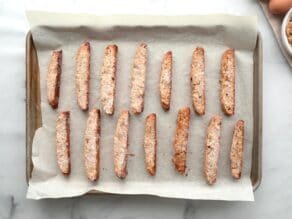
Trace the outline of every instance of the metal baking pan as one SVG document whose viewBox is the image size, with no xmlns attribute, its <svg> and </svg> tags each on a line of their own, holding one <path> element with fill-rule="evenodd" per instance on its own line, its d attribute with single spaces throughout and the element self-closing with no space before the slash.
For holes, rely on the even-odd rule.
<svg viewBox="0 0 292 219">
<path fill-rule="evenodd" d="M 31 156 L 32 154 L 32 143 L 35 132 L 42 124 L 40 88 L 40 76 L 37 53 L 33 40 L 31 32 L 28 32 L 26 39 L 26 179 L 28 183 L 33 167 Z M 254 53 L 254 83 L 253 87 L 254 92 L 253 99 L 254 121 L 254 128 L 251 172 L 250 176 L 254 191 L 258 188 L 261 182 L 262 174 L 262 39 L 260 33 L 258 33 L 256 46 Z"/>
</svg>

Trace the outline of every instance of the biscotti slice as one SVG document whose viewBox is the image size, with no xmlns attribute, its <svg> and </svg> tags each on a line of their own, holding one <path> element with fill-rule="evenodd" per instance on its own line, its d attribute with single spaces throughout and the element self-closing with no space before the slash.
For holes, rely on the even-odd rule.
<svg viewBox="0 0 292 219">
<path fill-rule="evenodd" d="M 90 43 L 88 42 L 84 42 L 80 47 L 77 52 L 76 60 L 75 81 L 75 86 L 77 98 L 77 102 L 80 107 L 83 111 L 88 109 L 89 97 L 89 89 L 90 69 Z"/>
<path fill-rule="evenodd" d="M 170 107 L 171 96 L 172 84 L 172 53 L 173 52 L 169 51 L 168 52 L 164 54 L 164 57 L 161 65 L 160 78 L 160 99 L 162 108 L 167 111 Z"/>
<path fill-rule="evenodd" d="M 56 124 L 56 147 L 57 165 L 58 163 L 59 168 L 64 175 L 66 175 L 70 174 L 70 120 L 70 112 L 66 111 L 67 112 L 60 112 L 57 117 Z"/>
<path fill-rule="evenodd" d="M 195 112 L 199 115 L 204 115 L 205 113 L 205 101 L 206 103 L 205 96 L 205 60 L 204 49 L 199 47 L 198 47 L 193 51 L 191 70 L 191 79 L 192 99 L 193 105 Z"/>
<path fill-rule="evenodd" d="M 234 129 L 233 136 L 232 144 L 230 153 L 231 169 L 231 173 L 234 179 L 240 179 L 241 177 L 242 168 L 243 164 L 243 160 L 244 140 L 244 121 L 242 120 L 238 120 L 236 124 Z"/>
<path fill-rule="evenodd" d="M 108 45 L 105 49 L 102 67 L 101 72 L 101 103 L 103 110 L 106 114 L 112 115 L 114 112 L 114 102 L 116 86 L 116 79 L 117 61 L 117 57 L 118 47 L 115 45 Z"/>
<path fill-rule="evenodd" d="M 145 125 L 144 140 L 144 144 L 145 158 L 146 168 L 150 175 L 154 176 L 156 171 L 156 149 L 157 145 L 156 126 L 156 115 L 157 114 L 153 113 L 149 115 L 148 115 L 146 119 Z"/>
<path fill-rule="evenodd" d="M 177 123 L 175 136 L 173 145 L 174 151 L 173 158 L 172 160 L 174 164 L 176 170 L 181 174 L 185 174 L 186 167 L 187 149 L 189 131 L 190 115 L 190 108 L 188 107 L 184 107 L 179 110 L 177 117 Z"/>
<path fill-rule="evenodd" d="M 138 114 L 142 112 L 144 108 L 144 103 L 145 83 L 146 77 L 147 57 L 147 46 L 145 43 L 141 43 L 137 48 L 133 63 L 133 67 L 131 79 L 131 92 L 130 96 L 131 106 L 131 112 L 135 114 Z"/>
<path fill-rule="evenodd" d="M 218 165 L 219 156 L 220 148 L 220 139 L 221 129 L 222 117 L 220 116 L 213 116 L 210 121 L 207 131 L 205 143 L 204 167 L 204 172 L 207 183 L 211 185 L 215 183 L 216 182 Z"/>
<path fill-rule="evenodd" d="M 47 88 L 47 97 L 48 101 L 52 108 L 57 108 L 58 106 L 59 99 L 60 81 L 61 74 L 62 56 L 62 50 L 54 50 L 51 55 L 51 59 L 48 66 L 47 76 L 46 80 Z"/>
<path fill-rule="evenodd" d="M 290 20 L 287 25 L 285 30 L 287 38 L 288 41 L 291 46 L 292 44 L 292 21 L 290 17 Z"/>
<path fill-rule="evenodd" d="M 234 49 L 229 49 L 224 52 L 224 53 L 222 57 L 221 66 L 221 76 L 220 80 L 221 88 L 220 99 L 222 108 L 226 115 L 230 115 L 228 116 L 234 115 L 235 107 L 235 53 Z"/>
<path fill-rule="evenodd" d="M 94 181 L 98 180 L 99 176 L 99 172 L 100 152 L 100 110 L 98 109 L 92 109 L 89 113 L 86 126 L 84 138 L 84 153 L 83 151 L 86 176 L 87 176 L 89 180 Z"/>
<path fill-rule="evenodd" d="M 127 169 L 128 148 L 128 140 L 129 120 L 129 111 L 125 110 L 121 112 L 121 113 L 118 120 L 114 136 L 113 156 L 114 160 L 114 168 L 116 176 L 120 178 L 120 179 L 124 179 L 127 175 L 128 174 Z"/>
</svg>

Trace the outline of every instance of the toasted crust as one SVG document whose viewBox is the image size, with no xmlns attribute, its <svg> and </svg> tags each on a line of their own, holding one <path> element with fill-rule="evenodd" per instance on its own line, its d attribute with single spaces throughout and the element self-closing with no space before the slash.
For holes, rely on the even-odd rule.
<svg viewBox="0 0 292 219">
<path fill-rule="evenodd" d="M 187 148 L 188 138 L 189 133 L 190 113 L 190 108 L 188 107 L 184 107 L 179 110 L 177 117 L 177 124 L 174 142 L 173 146 L 174 148 L 174 153 L 172 161 L 173 161 L 175 168 L 180 174 L 184 174 L 186 169 Z"/>
<path fill-rule="evenodd" d="M 204 166 L 204 172 L 207 183 L 211 185 L 215 183 L 216 182 L 217 174 L 217 168 L 219 156 L 220 148 L 220 137 L 221 129 L 222 117 L 220 116 L 213 116 L 210 121 L 207 131 L 205 147 Z"/>
<path fill-rule="evenodd" d="M 104 54 L 103 63 L 101 71 L 101 102 L 103 109 L 106 114 L 112 115 L 114 112 L 114 103 L 116 84 L 116 77 L 117 55 L 118 47 L 115 45 L 108 45 L 105 50 Z"/>
<path fill-rule="evenodd" d="M 238 120 L 236 124 L 234 129 L 233 136 L 232 144 L 230 153 L 231 169 L 231 173 L 234 179 L 240 179 L 241 177 L 242 168 L 243 164 L 243 160 L 244 140 L 244 121 L 242 120 Z"/>
<path fill-rule="evenodd" d="M 86 110 L 88 109 L 89 95 L 89 89 L 90 69 L 90 43 L 88 42 L 84 42 L 80 47 L 77 53 L 76 58 L 76 66 L 75 77 L 77 101 L 78 104 L 82 110 Z"/>
<path fill-rule="evenodd" d="M 172 83 L 172 53 L 173 52 L 169 51 L 168 52 L 164 54 L 164 57 L 161 65 L 160 78 L 160 97 L 161 105 L 164 110 L 169 110 L 170 106 L 171 97 Z"/>
<path fill-rule="evenodd" d="M 222 107 L 222 108 L 226 115 L 230 115 L 228 116 L 234 115 L 235 107 L 235 53 L 234 49 L 229 49 L 224 52 L 224 53 L 222 57 L 221 68 L 221 79 L 220 77 L 221 89 L 220 99 Z"/>
<path fill-rule="evenodd" d="M 87 124 L 84 137 L 84 153 L 83 151 L 85 166 L 85 171 L 87 176 L 89 180 L 94 181 L 96 181 L 99 177 L 99 172 L 100 150 L 100 110 L 98 109 L 92 109 L 89 113 L 88 119 L 87 120 Z"/>
<path fill-rule="evenodd" d="M 149 115 L 148 115 L 146 119 L 145 125 L 144 140 L 144 144 L 145 158 L 146 168 L 150 175 L 154 176 L 156 171 L 156 149 L 157 145 L 156 128 L 156 115 L 157 114 L 153 113 Z"/>
<path fill-rule="evenodd" d="M 147 55 L 147 44 L 143 43 L 141 43 L 137 48 L 133 63 L 133 67 L 131 83 L 131 93 L 130 97 L 131 101 L 131 112 L 135 114 L 138 114 L 142 112 L 144 108 L 144 101 L 145 85 L 146 75 Z"/>
<path fill-rule="evenodd" d="M 57 118 L 56 125 L 56 149 L 57 163 L 61 171 L 64 175 L 66 175 L 70 174 L 70 121 L 69 123 L 70 117 L 70 112 L 60 112 Z"/>
<path fill-rule="evenodd" d="M 204 115 L 205 113 L 205 60 L 204 49 L 199 47 L 198 47 L 193 51 L 191 70 L 191 79 L 192 97 L 193 105 L 195 112 L 199 115 Z"/>
<path fill-rule="evenodd" d="M 128 147 L 128 139 L 129 119 L 129 113 L 127 110 L 123 110 L 125 111 L 122 111 L 118 120 L 114 137 L 114 145 L 113 149 L 114 163 L 114 169 L 117 177 L 124 179 L 127 175 L 128 174 L 127 169 Z"/>
<path fill-rule="evenodd" d="M 57 108 L 58 106 L 59 99 L 60 79 L 61 75 L 62 55 L 62 50 L 56 50 L 52 52 L 52 53 L 50 62 L 48 66 L 47 78 L 46 83 L 47 81 L 47 96 L 49 104 L 53 107 L 51 108 Z"/>
</svg>

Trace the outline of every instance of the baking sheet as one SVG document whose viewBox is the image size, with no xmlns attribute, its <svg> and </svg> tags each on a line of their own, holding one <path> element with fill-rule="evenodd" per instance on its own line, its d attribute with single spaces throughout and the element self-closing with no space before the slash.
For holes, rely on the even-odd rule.
<svg viewBox="0 0 292 219">
<path fill-rule="evenodd" d="M 55 162 L 54 124 L 57 113 L 49 107 L 46 101 L 45 92 L 42 92 L 42 109 L 43 127 L 37 131 L 34 141 L 32 155 L 34 167 L 29 186 L 27 197 L 37 199 L 49 197 L 53 198 L 77 196 L 95 189 L 103 192 L 125 194 L 149 194 L 167 197 L 198 199 L 244 200 L 253 200 L 252 188 L 249 176 L 250 172 L 253 131 L 253 106 L 252 102 L 253 86 L 253 52 L 256 41 L 256 22 L 254 17 L 237 17 L 222 15 L 203 16 L 157 17 L 134 16 L 99 17 L 87 15 L 68 15 L 40 13 L 35 12 L 27 14 L 32 25 L 32 31 L 38 54 L 40 67 L 41 89 L 44 89 L 46 70 L 51 50 L 62 47 L 64 54 L 61 94 L 59 110 L 66 110 L 71 109 L 72 117 L 72 146 L 72 172 L 69 178 L 64 178 L 59 172 Z M 110 117 L 102 114 L 102 141 L 101 151 L 102 157 L 101 164 L 102 170 L 100 180 L 96 183 L 89 183 L 84 175 L 82 153 L 82 139 L 86 116 L 77 106 L 74 94 L 74 80 L 75 54 L 81 42 L 86 39 L 90 40 L 92 48 L 91 73 L 91 86 L 90 107 L 99 106 L 99 71 L 104 47 L 109 43 L 115 42 L 119 47 L 119 60 L 118 64 L 116 110 L 114 117 Z M 222 137 L 222 146 L 217 185 L 211 187 L 205 184 L 202 171 L 203 153 L 205 131 L 210 118 L 215 113 L 222 114 L 218 98 L 220 59 L 223 51 L 230 46 L 236 48 L 237 76 L 237 114 L 231 118 L 224 117 Z M 132 116 L 131 121 L 129 150 L 136 155 L 129 159 L 129 174 L 126 180 L 121 181 L 114 176 L 111 155 L 114 128 L 120 109 L 129 107 L 129 92 L 129 85 L 132 60 L 137 44 L 144 40 L 149 46 L 149 60 L 145 101 L 145 110 L 141 116 Z M 189 83 L 190 62 L 193 48 L 198 45 L 204 46 L 206 50 L 207 76 L 207 114 L 202 118 L 192 114 L 191 129 L 188 158 L 188 176 L 180 176 L 174 170 L 171 162 L 172 148 L 172 139 L 174 134 L 176 114 L 179 108 L 187 105 L 191 106 Z M 242 180 L 238 182 L 233 181 L 230 175 L 228 153 L 230 148 L 232 131 L 235 121 L 239 118 L 246 120 L 246 139 L 245 162 Z M 143 148 L 142 144 L 145 116 L 151 112 L 156 112 L 158 116 L 158 161 L 157 175 L 153 178 L 147 175 L 144 165 Z M 171 111 L 167 114 L 161 109 L 157 95 L 160 64 L 163 53 L 168 50 L 172 50 L 174 55 L 173 92 Z M 237 36 L 244 34 L 244 39 Z M 63 24 L 57 24 L 61 19 Z"/>
</svg>

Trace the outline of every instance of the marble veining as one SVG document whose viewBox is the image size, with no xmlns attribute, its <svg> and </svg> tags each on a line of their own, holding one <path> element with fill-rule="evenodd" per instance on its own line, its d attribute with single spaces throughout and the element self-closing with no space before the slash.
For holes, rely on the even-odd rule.
<svg viewBox="0 0 292 219">
<path fill-rule="evenodd" d="M 8 219 L 12 219 L 16 210 L 17 205 L 15 201 L 14 196 L 11 195 L 9 198 L 10 203 L 10 207 L 9 212 Z"/>
<path fill-rule="evenodd" d="M 191 201 L 187 200 L 186 200 L 184 209 L 183 214 L 183 219 L 188 219 L 194 216 L 195 212 L 195 210 L 194 206 L 193 206 Z"/>
<path fill-rule="evenodd" d="M 71 201 L 70 212 L 70 218 L 75 219 L 82 219 L 84 218 L 80 215 L 78 215 L 78 211 L 76 210 L 79 208 L 75 208 L 78 206 L 79 199 L 73 199 L 72 203 Z"/>
</svg>

